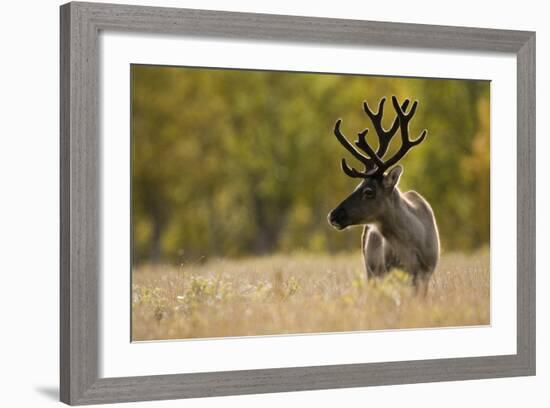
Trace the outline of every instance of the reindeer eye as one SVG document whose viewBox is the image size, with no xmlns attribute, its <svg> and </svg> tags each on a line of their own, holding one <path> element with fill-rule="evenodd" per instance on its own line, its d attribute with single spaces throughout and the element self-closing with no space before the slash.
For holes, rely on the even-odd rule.
<svg viewBox="0 0 550 408">
<path fill-rule="evenodd" d="M 364 189 L 363 192 L 364 197 L 369 198 L 374 198 L 375 196 L 375 190 L 369 187 L 368 187 Z"/>
</svg>

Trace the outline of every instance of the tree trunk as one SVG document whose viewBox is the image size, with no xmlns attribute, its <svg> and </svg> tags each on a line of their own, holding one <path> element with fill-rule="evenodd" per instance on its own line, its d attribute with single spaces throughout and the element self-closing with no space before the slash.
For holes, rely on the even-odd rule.
<svg viewBox="0 0 550 408">
<path fill-rule="evenodd" d="M 161 261 L 162 251 L 161 241 L 163 229 L 163 224 L 159 218 L 160 217 L 153 216 L 153 228 L 151 240 L 151 246 L 149 260 L 152 263 L 158 263 Z"/>
</svg>

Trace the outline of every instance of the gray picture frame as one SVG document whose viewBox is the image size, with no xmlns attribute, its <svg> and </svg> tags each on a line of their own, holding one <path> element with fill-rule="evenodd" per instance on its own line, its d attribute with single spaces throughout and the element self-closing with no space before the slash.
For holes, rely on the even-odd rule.
<svg viewBox="0 0 550 408">
<path fill-rule="evenodd" d="M 60 216 L 61 220 L 60 251 L 60 400 L 72 405 L 307 390 L 534 375 L 535 371 L 535 32 L 303 17 L 90 3 L 70 3 L 61 6 L 60 123 Z M 101 30 L 159 34 L 166 34 L 362 46 L 368 45 L 513 53 L 517 58 L 517 353 L 512 355 L 271 369 L 117 378 L 100 378 L 98 365 L 100 236 L 99 221 L 99 166 L 101 161 L 98 130 L 99 94 L 99 69 L 98 38 Z"/>
</svg>

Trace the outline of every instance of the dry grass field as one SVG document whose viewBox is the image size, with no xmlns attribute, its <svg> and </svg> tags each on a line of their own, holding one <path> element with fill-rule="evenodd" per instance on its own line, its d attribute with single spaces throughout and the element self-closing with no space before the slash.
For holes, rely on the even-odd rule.
<svg viewBox="0 0 550 408">
<path fill-rule="evenodd" d="M 395 271 L 382 280 L 366 280 L 360 254 L 328 256 L 297 254 L 235 260 L 213 260 L 200 265 L 183 265 L 179 267 L 153 266 L 140 266 L 133 271 L 132 337 L 134 341 L 151 340 L 282 334 L 291 333 L 339 332 L 360 330 L 482 325 L 490 324 L 490 280 L 488 251 L 482 251 L 472 255 L 452 254 L 444 255 L 430 283 L 427 297 L 415 295 L 408 278 L 402 271 Z"/>
</svg>

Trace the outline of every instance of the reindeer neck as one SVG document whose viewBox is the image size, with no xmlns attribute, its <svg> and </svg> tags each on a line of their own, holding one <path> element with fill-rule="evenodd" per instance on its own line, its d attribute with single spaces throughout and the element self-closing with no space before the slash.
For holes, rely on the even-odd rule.
<svg viewBox="0 0 550 408">
<path fill-rule="evenodd" d="M 387 239 L 391 241 L 396 240 L 408 240 L 412 238 L 408 236 L 408 231 L 410 231 L 410 210 L 408 204 L 403 198 L 400 192 L 396 187 L 392 192 L 388 201 L 388 204 L 378 223 L 378 228 L 381 234 Z"/>
</svg>

